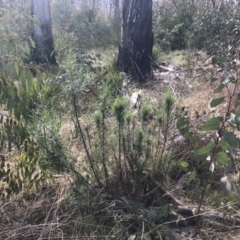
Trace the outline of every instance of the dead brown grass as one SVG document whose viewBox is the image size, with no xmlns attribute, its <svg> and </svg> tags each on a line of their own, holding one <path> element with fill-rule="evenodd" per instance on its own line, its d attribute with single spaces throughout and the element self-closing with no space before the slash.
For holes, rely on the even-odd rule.
<svg viewBox="0 0 240 240">
<path fill-rule="evenodd" d="M 41 189 L 36 190 L 32 190 L 28 193 L 23 193 L 16 196 L 12 196 L 11 198 L 2 202 L 0 209 L 0 222 L 1 228 L 0 235 L 0 239 L 39 239 L 49 238 L 53 239 L 57 237 L 58 239 L 62 239 L 62 232 L 61 228 L 66 224 L 71 224 L 66 221 L 74 214 L 74 209 L 69 209 L 70 205 L 66 205 L 67 197 L 67 192 L 70 186 L 66 179 L 59 177 L 55 185 L 47 186 L 42 186 Z"/>
</svg>

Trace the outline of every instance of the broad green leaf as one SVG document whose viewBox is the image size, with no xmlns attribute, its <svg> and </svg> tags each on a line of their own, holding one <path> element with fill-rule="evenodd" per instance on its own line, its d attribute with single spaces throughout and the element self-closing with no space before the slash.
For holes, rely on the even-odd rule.
<svg viewBox="0 0 240 240">
<path fill-rule="evenodd" d="M 185 128 L 181 129 L 182 134 L 185 138 L 189 138 L 192 137 L 193 133 L 191 132 L 190 131 L 190 126 L 186 126 Z"/>
<path fill-rule="evenodd" d="M 28 43 L 26 43 L 24 47 L 24 52 L 28 57 L 30 54 L 30 49 L 28 45 Z"/>
<path fill-rule="evenodd" d="M 196 175 L 196 171 L 194 171 L 196 170 L 192 171 L 190 175 L 188 175 L 187 182 L 188 184 L 192 183 L 190 182 L 195 179 Z"/>
<path fill-rule="evenodd" d="M 223 139 L 227 142 L 228 142 L 229 145 L 233 148 L 239 148 L 239 141 L 233 132 L 224 132 L 223 137 Z"/>
<path fill-rule="evenodd" d="M 207 156 L 210 155 L 210 154 L 212 151 L 214 147 L 214 143 L 212 142 L 210 142 L 206 145 L 208 146 L 203 147 L 200 149 L 194 152 L 193 157 L 193 159 L 198 160 L 202 160 L 206 159 Z"/>
<path fill-rule="evenodd" d="M 212 108 L 217 106 L 223 102 L 225 98 L 226 97 L 220 97 L 222 98 L 213 99 L 210 104 L 210 105 Z"/>
<path fill-rule="evenodd" d="M 211 185 L 211 183 L 209 183 L 206 187 L 206 191 L 208 191 L 210 189 Z"/>
<path fill-rule="evenodd" d="M 221 83 L 214 91 L 214 93 L 218 93 L 222 92 L 222 91 L 225 86 L 225 85 Z"/>
<path fill-rule="evenodd" d="M 209 167 L 209 161 L 205 159 L 203 161 L 202 159 L 200 166 L 199 164 L 198 169 L 205 169 Z M 210 169 L 209 168 L 209 170 L 210 170 Z"/>
<path fill-rule="evenodd" d="M 223 150 L 227 150 L 231 148 L 232 148 L 230 144 L 226 141 L 224 139 L 220 139 L 222 140 L 219 142 L 219 144 L 222 149 Z"/>
<path fill-rule="evenodd" d="M 218 80 L 218 78 L 211 78 L 211 82 L 214 82 Z"/>
<path fill-rule="evenodd" d="M 176 164 L 179 168 L 181 170 L 186 170 L 188 168 L 189 164 L 187 162 L 183 161 L 177 161 L 177 164 Z"/>
<path fill-rule="evenodd" d="M 188 123 L 189 125 L 189 122 L 186 118 L 182 117 L 180 117 L 177 122 L 177 128 L 182 128 L 182 127 L 187 125 Z"/>
<path fill-rule="evenodd" d="M 219 152 L 218 154 L 217 152 L 216 158 L 217 156 L 217 160 L 220 164 L 224 165 L 227 165 L 229 161 L 229 159 L 228 155 L 224 152 Z"/>
<path fill-rule="evenodd" d="M 201 126 L 200 125 L 200 130 L 204 131 L 215 130 L 219 129 L 221 121 L 222 120 L 218 117 L 213 117 L 215 118 L 210 119 L 207 123 Z"/>
<path fill-rule="evenodd" d="M 225 57 L 214 57 L 213 56 L 212 61 L 215 61 L 213 59 L 215 58 L 216 61 L 220 63 L 228 63 L 231 61 L 229 59 Z"/>
<path fill-rule="evenodd" d="M 230 74 L 228 74 L 222 78 L 222 79 L 221 83 L 225 85 L 229 83 L 229 82 L 233 82 L 234 80 L 234 76 L 233 75 L 229 73 Z"/>
<path fill-rule="evenodd" d="M 35 48 L 35 43 L 31 37 L 29 37 L 30 44 L 32 48 Z"/>
</svg>

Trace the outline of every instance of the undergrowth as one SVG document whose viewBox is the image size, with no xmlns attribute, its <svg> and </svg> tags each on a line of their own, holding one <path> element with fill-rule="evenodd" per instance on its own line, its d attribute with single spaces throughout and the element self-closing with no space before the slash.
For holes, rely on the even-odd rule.
<svg viewBox="0 0 240 240">
<path fill-rule="evenodd" d="M 167 236 L 171 236 L 170 224 L 189 225 L 197 226 L 197 232 L 194 236 L 204 235 L 204 216 L 207 220 L 203 206 L 208 205 L 221 208 L 232 214 L 236 213 L 239 199 L 239 184 L 232 179 L 232 172 L 238 171 L 237 152 L 239 148 L 239 139 L 236 132 L 240 127 L 238 110 L 232 111 L 232 104 L 238 94 L 239 80 L 239 72 L 237 62 L 233 63 L 228 59 L 238 55 L 233 49 L 237 44 L 234 39 L 238 34 L 237 18 L 231 19 L 225 24 L 230 9 L 221 5 L 206 12 L 185 0 L 179 6 L 173 6 L 169 3 L 156 11 L 154 35 L 157 39 L 153 59 L 155 61 L 161 58 L 161 51 L 168 52 L 173 49 L 182 49 L 188 46 L 207 49 L 214 54 L 220 41 L 221 48 L 213 58 L 212 64 L 224 72 L 215 91 L 219 95 L 210 102 L 210 106 L 217 109 L 219 104 L 224 111 L 217 111 L 209 114 L 203 123 L 196 125 L 181 111 L 172 92 L 168 89 L 162 94 L 160 103 L 155 106 L 139 94 L 139 105 L 133 106 L 131 96 L 137 93 L 134 88 L 129 87 L 129 92 L 125 96 L 122 92 L 122 80 L 116 66 L 117 62 L 116 57 L 106 66 L 96 66 L 96 59 L 102 57 L 97 54 L 93 56 L 80 51 L 84 48 L 105 47 L 118 42 L 119 19 L 110 22 L 98 15 L 91 19 L 93 12 L 88 7 L 78 11 L 67 7 L 64 15 L 56 14 L 62 3 L 54 2 L 55 36 L 59 37 L 56 43 L 60 68 L 47 70 L 30 62 L 31 49 L 34 45 L 27 31 L 20 35 L 17 28 L 12 28 L 12 34 L 8 35 L 8 28 L 0 31 L 0 101 L 1 105 L 0 136 L 1 163 L 0 168 L 1 192 L 0 224 L 3 228 L 0 238 L 6 238 L 13 234 L 8 231 L 9 218 L 7 212 L 18 217 L 13 222 L 16 239 L 22 239 L 30 236 L 34 239 L 43 238 L 87 238 L 140 239 L 162 239 Z M 61 136 L 61 126 L 66 122 L 71 123 L 73 127 L 67 134 Z M 195 213 L 183 207 L 190 202 L 197 209 Z M 237 217 L 226 221 L 233 226 L 240 223 Z M 195 71 L 194 67 L 185 62 L 186 71 Z M 215 21 L 222 10 L 225 14 L 221 21 Z M 15 43 L 28 39 L 20 46 L 16 47 Z M 5 15 L 6 24 L 11 15 Z M 216 83 L 218 78 L 207 79 Z M 186 212 L 190 213 L 187 218 L 183 217 Z M 63 28 L 59 25 L 68 22 Z M 226 57 L 217 57 L 225 53 Z M 208 42 L 213 37 L 214 41 Z"/>
</svg>

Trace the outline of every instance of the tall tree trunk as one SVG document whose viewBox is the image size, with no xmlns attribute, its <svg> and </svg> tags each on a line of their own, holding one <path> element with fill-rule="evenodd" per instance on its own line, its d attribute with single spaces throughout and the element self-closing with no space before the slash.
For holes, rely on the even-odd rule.
<svg viewBox="0 0 240 240">
<path fill-rule="evenodd" d="M 99 0 L 93 0 L 93 10 L 97 13 L 98 12 L 100 8 L 100 4 Z"/>
<path fill-rule="evenodd" d="M 121 43 L 119 47 L 118 64 L 119 70 L 127 72 L 136 77 L 142 82 L 146 79 L 146 74 L 150 71 L 150 67 L 152 51 L 153 42 L 152 25 L 152 0 L 123 0 L 122 21 L 122 30 Z"/>
<path fill-rule="evenodd" d="M 216 3 L 215 5 L 215 0 L 212 0 L 213 9 L 214 7 L 215 9 Z"/>
<path fill-rule="evenodd" d="M 112 13 L 112 11 L 113 5 L 110 1 L 109 8 L 109 13 L 108 17 L 110 20 Z"/>
<path fill-rule="evenodd" d="M 119 15 L 119 7 L 120 3 L 119 5 L 119 0 L 114 0 L 114 17 L 118 17 Z"/>
<path fill-rule="evenodd" d="M 50 4 L 49 0 L 32 0 L 31 2 L 31 6 L 32 16 L 33 16 L 38 20 L 40 24 L 34 24 L 33 27 L 33 38 L 35 42 L 36 47 L 34 51 L 33 52 L 33 60 L 37 62 L 38 63 L 47 63 L 55 65 L 57 64 L 54 52 L 54 43 L 52 29 L 51 17 L 50 8 Z"/>
</svg>

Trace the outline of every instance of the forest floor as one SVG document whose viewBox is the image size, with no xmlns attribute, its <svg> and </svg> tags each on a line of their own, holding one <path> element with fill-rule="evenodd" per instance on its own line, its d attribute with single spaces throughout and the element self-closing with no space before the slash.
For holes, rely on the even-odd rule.
<svg viewBox="0 0 240 240">
<path fill-rule="evenodd" d="M 145 179 L 150 190 L 137 198 L 127 196 L 116 199 L 108 195 L 102 194 L 99 188 L 91 188 L 80 191 L 74 188 L 72 178 L 67 174 L 54 174 L 55 183 L 49 183 L 37 189 L 12 197 L 0 207 L 0 239 L 124 239 L 128 240 L 141 239 L 147 240 L 160 239 L 186 240 L 191 239 L 240 239 L 240 228 L 239 195 L 236 199 L 235 193 L 231 193 L 219 200 L 219 196 L 213 192 L 210 197 L 206 200 L 197 215 L 200 192 L 196 187 L 201 185 L 201 176 L 187 189 L 179 188 L 180 181 L 187 176 L 175 177 L 178 173 L 174 172 L 172 176 L 160 179 L 148 175 Z M 222 116 L 224 109 L 220 107 L 210 108 L 210 101 L 215 97 L 214 90 L 220 81 L 221 75 L 217 67 L 212 64 L 211 59 L 203 52 L 192 53 L 174 52 L 163 56 L 156 61 L 154 68 L 149 77 L 149 81 L 141 87 L 133 81 L 129 83 L 129 95 L 141 89 L 141 101 L 149 103 L 153 108 L 157 108 L 162 99 L 162 95 L 167 89 L 171 90 L 177 101 L 177 107 L 190 122 L 192 127 L 198 132 L 198 127 L 214 116 Z M 78 160 L 82 158 L 82 152 L 70 136 L 67 140 L 75 155 L 78 155 Z M 63 122 L 61 134 L 66 137 L 73 126 L 71 122 Z M 224 172 L 221 168 L 214 177 L 216 182 L 224 176 Z M 238 186 L 239 179 L 237 170 L 232 176 Z M 153 204 L 156 199 L 162 199 L 162 205 L 157 206 Z M 212 137 L 199 134 L 199 139 L 203 140 Z M 219 78 L 218 82 L 211 83 L 210 78 Z M 191 155 L 193 150 L 191 146 L 186 155 Z M 73 201 L 76 192 L 79 197 L 78 201 Z M 217 182 L 214 190 L 220 189 Z M 105 62 L 109 60 L 103 57 Z M 194 185 L 197 181 L 199 185 Z"/>
</svg>

